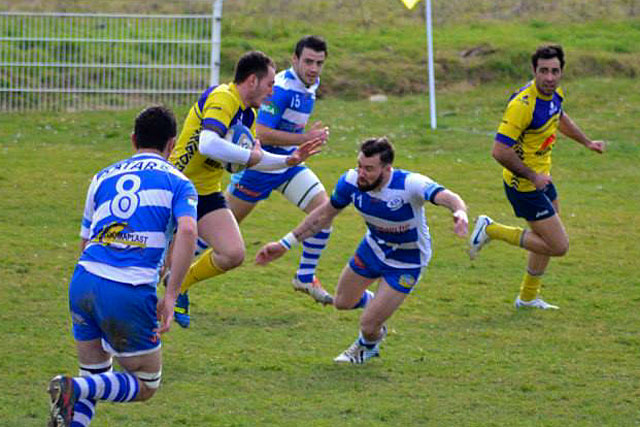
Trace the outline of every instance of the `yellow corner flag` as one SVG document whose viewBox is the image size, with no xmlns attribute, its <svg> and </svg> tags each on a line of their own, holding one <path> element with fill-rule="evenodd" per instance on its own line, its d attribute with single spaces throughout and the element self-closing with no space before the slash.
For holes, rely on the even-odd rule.
<svg viewBox="0 0 640 427">
<path fill-rule="evenodd" d="M 420 0 L 401 0 L 408 9 L 412 9 Z"/>
</svg>

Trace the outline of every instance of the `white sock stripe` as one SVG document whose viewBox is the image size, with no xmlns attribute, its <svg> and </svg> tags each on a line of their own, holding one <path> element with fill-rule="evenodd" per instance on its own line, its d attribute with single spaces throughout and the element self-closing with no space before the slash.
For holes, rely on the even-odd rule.
<svg viewBox="0 0 640 427">
<path fill-rule="evenodd" d="M 315 255 L 319 255 L 322 253 L 323 249 L 319 249 L 307 247 L 303 247 L 303 253 L 313 254 Z"/>
<path fill-rule="evenodd" d="M 321 245 L 326 246 L 328 242 L 329 238 L 322 238 L 324 239 L 313 237 L 309 237 L 303 241 L 303 245 L 307 244 Z"/>
<path fill-rule="evenodd" d="M 96 384 L 96 398 L 99 399 L 104 395 L 105 389 L 105 383 L 103 377 L 102 377 L 98 375 L 92 377 Z"/>
<path fill-rule="evenodd" d="M 86 396 L 89 392 L 89 386 L 87 381 L 83 378 L 75 378 L 75 380 L 79 387 L 80 391 L 80 396 Z"/>
<path fill-rule="evenodd" d="M 72 425 L 76 425 L 77 423 L 83 426 L 90 426 L 91 420 L 95 414 L 95 401 L 87 399 L 78 399 L 74 408 L 74 415 L 72 421 L 73 421 Z M 89 410 L 90 414 L 83 413 L 85 407 Z"/>
<path fill-rule="evenodd" d="M 300 276 L 301 275 L 310 275 L 314 274 L 315 270 L 316 269 L 298 269 L 296 273 Z"/>
<path fill-rule="evenodd" d="M 120 384 L 116 377 L 114 372 L 110 372 L 110 373 L 105 374 L 110 382 L 111 384 L 111 390 L 109 395 L 104 397 L 105 400 L 114 401 L 114 400 L 118 393 L 120 389 Z"/>
<path fill-rule="evenodd" d="M 128 373 L 124 375 L 126 375 L 128 384 L 129 386 L 129 392 L 127 396 L 126 401 L 131 401 L 133 398 L 137 388 L 138 388 L 137 379 L 136 377 Z"/>
<path fill-rule="evenodd" d="M 73 424 L 78 423 L 82 425 L 83 427 L 85 426 L 89 426 L 91 422 L 91 418 L 84 414 L 76 412 L 73 417 Z"/>
<path fill-rule="evenodd" d="M 306 270 L 310 269 L 315 270 L 319 263 L 315 262 L 310 262 L 310 260 L 306 259 L 301 259 L 299 264 L 298 265 L 298 269 L 301 270 Z"/>
</svg>

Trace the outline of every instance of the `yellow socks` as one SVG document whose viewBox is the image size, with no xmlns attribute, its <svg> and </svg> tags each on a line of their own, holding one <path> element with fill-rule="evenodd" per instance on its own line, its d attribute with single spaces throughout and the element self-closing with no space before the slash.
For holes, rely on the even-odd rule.
<svg viewBox="0 0 640 427">
<path fill-rule="evenodd" d="M 196 283 L 216 276 L 224 273 L 226 271 L 221 269 L 213 263 L 212 254 L 212 249 L 208 249 L 195 261 L 192 264 L 189 269 L 181 286 L 180 293 L 185 293 L 190 287 Z"/>
<path fill-rule="evenodd" d="M 541 275 L 533 275 L 526 271 L 521 284 L 519 297 L 523 301 L 531 301 L 536 298 L 541 287 Z"/>
<path fill-rule="evenodd" d="M 500 240 L 504 241 L 512 245 L 522 247 L 522 242 L 524 235 L 524 230 L 519 227 L 512 227 L 494 222 L 486 226 L 486 233 L 491 239 Z"/>
</svg>

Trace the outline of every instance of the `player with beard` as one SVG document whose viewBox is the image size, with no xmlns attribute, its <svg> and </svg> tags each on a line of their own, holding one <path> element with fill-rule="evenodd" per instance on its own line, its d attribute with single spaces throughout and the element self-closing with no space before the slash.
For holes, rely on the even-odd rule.
<svg viewBox="0 0 640 427">
<path fill-rule="evenodd" d="M 256 263 L 264 265 L 280 257 L 289 249 L 327 225 L 352 202 L 365 221 L 368 229 L 355 254 L 344 268 L 337 284 L 334 305 L 339 310 L 363 308 L 359 336 L 349 348 L 335 358 L 335 362 L 360 364 L 379 355 L 380 344 L 387 334 L 385 323 L 400 306 L 418 282 L 431 257 L 431 242 L 424 209 L 425 201 L 446 207 L 453 212 L 454 232 L 461 237 L 467 234 L 468 222 L 465 203 L 457 194 L 445 188 L 424 175 L 393 168 L 394 148 L 386 137 L 369 139 L 363 142 L 358 155 L 358 167 L 343 174 L 335 188 L 330 199 L 310 213 L 298 226 L 279 241 L 266 244 L 256 256 Z M 377 279 L 380 283 L 376 294 L 367 289 Z"/>
</svg>

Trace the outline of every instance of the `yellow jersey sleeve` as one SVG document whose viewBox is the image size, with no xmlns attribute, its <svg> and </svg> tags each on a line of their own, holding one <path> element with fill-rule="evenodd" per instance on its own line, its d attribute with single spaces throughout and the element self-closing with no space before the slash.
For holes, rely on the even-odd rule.
<svg viewBox="0 0 640 427">
<path fill-rule="evenodd" d="M 214 96 L 208 96 L 201 113 L 202 123 L 202 128 L 217 132 L 223 138 L 226 134 L 231 122 L 238 112 L 240 105 L 236 97 L 227 91 L 219 90 L 221 91 L 214 91 Z"/>
<path fill-rule="evenodd" d="M 530 100 L 528 96 L 520 94 L 510 101 L 504 114 L 496 135 L 496 140 L 509 146 L 513 146 L 527 129 L 531 123 L 533 115 L 534 100 Z"/>
</svg>

